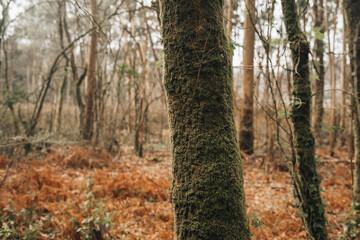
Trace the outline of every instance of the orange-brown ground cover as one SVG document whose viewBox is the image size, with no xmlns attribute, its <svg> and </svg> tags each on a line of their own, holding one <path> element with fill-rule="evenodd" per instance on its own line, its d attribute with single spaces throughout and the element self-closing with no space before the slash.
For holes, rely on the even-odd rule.
<svg viewBox="0 0 360 240">
<path fill-rule="evenodd" d="M 122 147 L 120 153 L 115 158 L 101 148 L 84 148 L 77 145 L 65 148 L 60 148 L 43 157 L 35 157 L 24 159 L 13 165 L 8 178 L 0 190 L 0 212 L 2 216 L 1 224 L 3 228 L 11 228 L 9 219 L 13 219 L 12 226 L 23 232 L 36 228 L 38 233 L 32 235 L 39 239 L 81 239 L 79 230 L 93 215 L 105 218 L 105 212 L 110 214 L 112 226 L 106 230 L 108 239 L 173 239 L 173 214 L 171 200 L 171 166 L 170 153 L 166 151 L 149 151 L 144 158 L 137 158 L 130 147 Z M 266 225 L 262 228 L 252 228 L 253 239 L 305 239 L 305 234 L 293 200 L 289 174 L 266 167 L 258 168 L 261 159 L 244 159 L 246 203 L 249 217 L 256 213 Z M 324 153 L 318 152 L 322 160 L 327 160 L 320 167 L 320 173 L 323 179 L 324 197 L 327 205 L 326 212 L 331 240 L 343 234 L 345 220 L 350 209 L 351 191 L 351 177 L 350 164 L 345 161 L 336 161 L 340 159 L 345 159 L 345 155 L 338 154 L 337 158 L 324 158 Z M 0 179 L 5 175 L 8 159 L 0 157 Z M 88 199 L 93 201 L 90 205 Z"/>
</svg>

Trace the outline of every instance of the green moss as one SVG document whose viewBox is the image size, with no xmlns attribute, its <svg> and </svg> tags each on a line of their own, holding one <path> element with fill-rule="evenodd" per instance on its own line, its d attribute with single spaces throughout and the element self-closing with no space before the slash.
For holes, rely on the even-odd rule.
<svg viewBox="0 0 360 240">
<path fill-rule="evenodd" d="M 233 103 L 230 52 L 222 23 L 222 1 L 209 0 L 181 1 L 162 0 L 161 5 L 162 32 L 164 48 L 164 86 L 166 90 L 171 134 L 173 165 L 173 200 L 175 212 L 175 230 L 177 239 L 251 239 L 246 214 L 241 161 L 236 139 L 236 132 L 233 114 Z"/>
<path fill-rule="evenodd" d="M 326 221 L 324 213 L 324 206 L 321 199 L 320 192 L 320 180 L 317 173 L 317 168 L 315 156 L 314 138 L 311 131 L 310 118 L 311 91 L 309 73 L 309 46 L 305 36 L 301 30 L 299 23 L 296 5 L 294 0 L 283 0 L 281 1 L 286 29 L 292 55 L 293 65 L 293 95 L 297 103 L 293 103 L 292 113 L 292 117 L 294 128 L 297 167 L 299 174 L 300 194 L 299 205 L 303 214 L 303 219 L 309 235 L 317 240 L 328 239 L 326 227 Z"/>
</svg>

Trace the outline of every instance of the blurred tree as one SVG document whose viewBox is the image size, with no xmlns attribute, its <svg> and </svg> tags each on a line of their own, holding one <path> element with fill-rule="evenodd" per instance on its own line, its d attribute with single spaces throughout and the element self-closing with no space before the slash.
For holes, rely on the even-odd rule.
<svg viewBox="0 0 360 240">
<path fill-rule="evenodd" d="M 58 89 L 57 105 L 55 115 L 55 126 L 56 132 L 59 132 L 61 127 L 62 117 L 62 112 L 65 95 L 66 91 L 65 93 L 67 82 L 67 77 L 68 73 L 67 72 L 69 64 L 69 59 L 66 53 L 64 51 L 63 55 L 66 60 L 66 62 L 62 78 L 60 85 Z M 65 0 L 58 0 L 58 29 L 60 41 L 60 46 L 63 51 L 65 47 L 64 44 L 64 33 L 63 26 L 65 21 L 66 13 L 66 4 Z"/>
<path fill-rule="evenodd" d="M 223 1 L 210 0 L 206 1 L 197 1 L 183 0 L 178 1 L 166 0 L 160 0 L 163 44 L 164 48 L 164 84 L 167 96 L 172 147 L 173 165 L 173 179 L 172 194 L 175 213 L 175 230 L 177 239 L 211 239 L 215 240 L 236 239 L 243 240 L 250 239 L 250 233 L 245 208 L 245 200 L 243 186 L 242 165 L 237 144 L 233 110 L 233 103 L 232 76 L 229 43 L 224 31 L 223 22 Z"/>
<path fill-rule="evenodd" d="M 246 7 L 244 15 L 245 15 L 244 30 L 244 40 L 243 59 L 244 71 L 243 69 L 242 90 L 242 98 L 240 122 L 240 126 L 239 139 L 240 149 L 246 153 L 251 154 L 253 153 L 254 143 L 253 116 L 254 73 L 254 56 L 255 36 L 255 32 L 253 24 L 255 24 L 255 0 L 246 0 L 245 3 Z"/>
<path fill-rule="evenodd" d="M 354 174 L 355 178 L 353 189 L 353 203 L 352 207 L 356 215 L 356 223 L 359 227 L 360 221 L 360 105 L 359 101 L 360 95 L 360 86 L 359 82 L 360 78 L 360 14 L 359 16 L 360 8 L 360 1 L 356 0 L 345 0 L 343 2 L 346 12 L 346 19 L 348 27 L 348 35 L 349 51 L 351 71 L 351 85 L 353 93 L 354 94 L 352 98 L 354 109 L 354 117 L 353 121 L 354 129 L 355 163 L 355 170 Z"/>
<path fill-rule="evenodd" d="M 309 239 L 324 240 L 328 239 L 325 215 L 325 206 L 321 199 L 320 190 L 320 179 L 317 173 L 317 165 L 315 155 L 314 138 L 311 131 L 310 120 L 311 89 L 310 86 L 309 61 L 309 54 L 310 50 L 308 42 L 305 35 L 301 30 L 295 0 L 281 0 L 282 8 L 287 35 L 292 55 L 293 69 L 293 91 L 292 114 L 292 120 L 294 125 L 296 157 L 295 155 L 299 177 L 295 176 L 298 180 L 300 192 L 299 193 L 298 204 L 306 229 L 307 234 Z"/>
<path fill-rule="evenodd" d="M 7 1 L 1 0 L 0 5 L 2 9 L 1 13 L 0 26 L 0 68 L 2 72 L 2 66 L 1 53 L 4 52 L 4 68 L 5 88 L 1 91 L 6 98 L 2 102 L 10 111 L 11 117 L 13 122 L 15 135 L 19 134 L 19 125 L 17 117 L 16 117 L 14 105 L 16 104 L 18 96 L 16 96 L 16 91 L 13 91 L 13 84 L 11 64 L 9 60 L 10 56 L 9 57 L 8 46 L 9 40 L 7 34 L 7 30 L 10 22 L 9 15 L 9 10 L 10 6 L 15 0 L 9 0 Z"/>
<path fill-rule="evenodd" d="M 320 134 L 321 128 L 321 124 L 323 120 L 324 108 L 323 106 L 324 92 L 324 44 L 323 39 L 319 38 L 315 39 L 314 55 L 314 59 L 317 63 L 316 66 L 317 70 L 318 78 L 315 84 L 316 95 L 315 96 L 315 105 L 314 110 L 315 115 L 314 120 L 314 129 L 315 139 L 319 141 L 321 140 Z M 318 28 L 321 33 L 324 33 L 324 17 L 323 0 L 315 0 L 313 5 L 314 21 L 314 28 Z"/>
<path fill-rule="evenodd" d="M 341 79 L 342 89 L 343 91 L 341 97 L 341 106 L 340 121 L 340 125 L 342 129 L 341 134 L 341 147 L 345 146 L 348 133 L 346 129 L 347 125 L 346 101 L 348 94 L 347 95 L 348 87 L 348 76 L 347 69 L 348 71 L 347 62 L 347 42 L 346 35 L 347 29 L 346 20 L 345 16 L 346 16 L 343 0 L 341 0 L 342 6 L 341 10 L 343 17 L 342 39 L 343 49 L 341 65 Z"/>
<path fill-rule="evenodd" d="M 87 74 L 86 78 L 87 84 L 87 89 L 85 109 L 83 129 L 82 133 L 83 139 L 87 140 L 91 140 L 93 134 L 94 128 L 94 111 L 95 107 L 94 104 L 95 98 L 96 78 L 95 80 L 96 72 L 96 68 L 97 56 L 96 58 L 97 50 L 97 31 L 95 27 L 91 33 L 89 48 L 87 68 Z M 92 24 L 95 26 L 98 24 L 97 19 L 98 19 L 97 12 L 97 5 L 96 0 L 90 0 L 92 20 Z"/>
<path fill-rule="evenodd" d="M 327 33 L 328 43 L 329 66 L 330 70 L 331 93 L 331 107 L 330 122 L 330 126 L 335 126 L 336 124 L 336 74 L 335 53 L 334 55 L 335 47 L 335 41 L 337 21 L 337 15 L 339 3 L 339 0 L 335 0 L 336 7 L 333 14 L 333 37 L 332 41 L 330 39 L 329 16 L 328 2 L 329 1 L 325 0 L 325 29 Z M 334 150 L 336 142 L 336 129 L 332 129 L 330 132 L 329 141 L 329 155 L 332 156 L 334 155 Z M 331 41 L 333 44 L 333 46 L 331 49 Z"/>
</svg>

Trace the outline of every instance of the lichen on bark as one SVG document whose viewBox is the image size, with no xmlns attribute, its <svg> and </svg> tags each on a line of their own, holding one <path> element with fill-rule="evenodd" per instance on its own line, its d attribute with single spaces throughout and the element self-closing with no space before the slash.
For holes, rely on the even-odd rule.
<svg viewBox="0 0 360 240">
<path fill-rule="evenodd" d="M 243 186 L 242 164 L 237 143 L 233 109 L 232 76 L 230 58 L 229 44 L 224 31 L 222 19 L 223 1 L 209 0 L 160 0 L 162 35 L 164 50 L 164 78 L 163 82 L 166 92 L 171 133 L 173 177 L 172 195 L 175 213 L 175 232 L 177 239 L 250 239 L 250 233 L 245 208 L 245 200 Z"/>
</svg>

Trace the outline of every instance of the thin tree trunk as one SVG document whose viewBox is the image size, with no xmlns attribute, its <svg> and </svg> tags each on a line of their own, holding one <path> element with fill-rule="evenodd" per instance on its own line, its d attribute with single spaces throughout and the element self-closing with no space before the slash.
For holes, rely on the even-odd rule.
<svg viewBox="0 0 360 240">
<path fill-rule="evenodd" d="M 11 99 L 13 94 L 12 88 L 11 86 L 12 84 L 10 80 L 10 75 L 9 70 L 10 72 L 9 65 L 8 53 L 7 48 L 7 41 L 5 40 L 2 45 L 3 45 L 4 58 L 5 64 L 5 85 L 6 91 L 5 95 L 7 96 L 6 102 L 7 106 L 10 110 L 11 116 L 13 123 L 15 132 L 13 133 L 16 135 L 18 135 L 20 130 L 19 127 L 19 123 L 17 118 L 15 114 L 15 111 L 13 99 Z"/>
<path fill-rule="evenodd" d="M 317 166 L 315 156 L 314 138 L 311 131 L 310 116 L 311 94 L 309 70 L 309 55 L 310 49 L 305 36 L 300 27 L 295 0 L 281 0 L 282 9 L 286 28 L 287 36 L 289 42 L 292 55 L 293 67 L 293 89 L 292 120 L 294 125 L 296 158 L 297 166 L 299 177 L 299 184 L 301 200 L 298 205 L 302 214 L 308 237 L 318 240 L 327 240 L 328 236 L 326 226 L 325 211 L 325 207 L 320 194 L 320 179 L 317 173 Z"/>
<path fill-rule="evenodd" d="M 324 110 L 323 104 L 324 92 L 324 43 L 322 39 L 316 38 L 315 41 L 315 59 L 318 63 L 318 66 L 314 66 L 318 69 L 318 75 L 319 79 L 316 82 L 315 108 L 314 129 L 315 137 L 318 142 L 321 143 L 321 124 L 323 120 Z M 313 10 L 315 17 L 315 22 L 314 27 L 322 28 L 320 32 L 324 32 L 324 28 L 323 24 L 324 20 L 323 0 L 315 0 Z"/>
<path fill-rule="evenodd" d="M 356 0 L 344 0 L 344 5 L 346 12 L 346 19 L 348 27 L 348 34 L 349 52 L 351 71 L 351 85 L 354 96 L 353 98 L 354 112 L 354 117 L 353 124 L 355 156 L 354 186 L 353 187 L 353 209 L 356 215 L 356 223 L 360 225 L 360 214 L 359 216 L 360 208 L 360 113 L 359 115 L 360 109 L 359 99 L 360 95 L 360 86 L 359 82 L 360 78 L 360 14 L 359 16 L 360 8 L 360 1 Z"/>
<path fill-rule="evenodd" d="M 343 50 L 341 68 L 341 77 L 342 89 L 343 91 L 341 97 L 341 112 L 340 117 L 341 115 L 340 125 L 343 129 L 341 133 L 341 146 L 345 146 L 347 137 L 346 122 L 347 117 L 346 114 L 346 100 L 348 87 L 347 70 L 347 46 L 346 33 L 347 29 L 345 15 L 345 10 L 343 0 L 342 1 L 342 5 L 343 23 L 342 34 L 343 46 Z"/>
<path fill-rule="evenodd" d="M 231 37 L 232 29 L 233 26 L 232 25 L 233 9 L 234 8 L 233 5 L 233 0 L 229 0 L 229 3 L 227 17 L 226 34 L 230 40 Z"/>
<path fill-rule="evenodd" d="M 97 34 L 96 29 L 93 29 L 91 35 L 89 50 L 88 65 L 87 75 L 86 79 L 87 83 L 87 89 L 85 109 L 83 130 L 82 135 L 84 140 L 91 140 L 93 134 L 94 128 L 94 107 L 96 82 L 95 78 L 96 74 L 97 46 Z M 92 24 L 96 24 L 97 15 L 97 7 L 96 0 L 90 0 L 91 8 L 91 12 L 94 23 Z"/>
<path fill-rule="evenodd" d="M 65 52 L 64 54 L 65 59 L 66 57 L 66 62 L 64 71 L 64 75 L 61 82 L 58 92 L 58 98 L 57 105 L 55 113 L 55 130 L 56 132 L 60 131 L 61 125 L 62 111 L 65 94 L 66 87 L 67 83 L 67 68 L 69 65 L 69 60 Z M 63 28 L 64 20 L 66 12 L 65 6 L 66 4 L 64 0 L 62 0 L 58 2 L 58 29 L 60 40 L 61 49 L 64 50 L 64 33 Z"/>
<path fill-rule="evenodd" d="M 255 0 L 245 0 L 246 8 L 245 12 L 244 33 L 244 40 L 243 63 L 244 67 L 243 71 L 242 88 L 242 98 L 240 122 L 239 143 L 241 150 L 249 154 L 252 154 L 254 149 L 254 141 L 253 118 L 253 106 L 254 84 L 254 55 L 255 33 L 253 22 L 255 25 Z"/>
<path fill-rule="evenodd" d="M 87 70 L 86 66 L 82 74 L 79 79 L 76 65 L 74 53 L 73 54 L 74 49 L 72 48 L 70 52 L 70 56 L 69 61 L 70 59 L 70 65 L 72 70 L 72 74 L 75 91 L 75 100 L 77 105 L 79 109 L 79 128 L 81 133 L 83 129 L 83 119 L 85 110 L 85 106 L 82 100 L 80 87 L 87 74 Z M 68 44 L 72 42 L 70 34 L 67 23 L 66 14 L 66 5 L 64 5 L 64 10 L 65 14 L 63 17 L 63 29 L 64 29 Z"/>
<path fill-rule="evenodd" d="M 223 1 L 210 0 L 206 1 L 174 0 L 161 0 L 162 37 L 164 46 L 164 85 L 166 90 L 171 134 L 173 165 L 173 178 L 172 195 L 175 212 L 175 232 L 177 240 L 194 239 L 230 240 L 250 240 L 250 233 L 245 208 L 245 201 L 243 187 L 242 165 L 236 138 L 236 131 L 234 119 L 232 76 L 229 44 L 223 26 Z"/>
<path fill-rule="evenodd" d="M 59 132 L 61 128 L 62 112 L 65 95 L 66 91 L 67 81 L 67 74 L 68 76 L 67 70 L 65 70 L 63 78 L 61 82 L 60 87 L 58 93 L 58 97 L 57 106 L 55 114 L 55 128 L 56 132 Z M 66 62 L 65 69 L 67 69 L 69 61 L 67 60 Z"/>
<path fill-rule="evenodd" d="M 332 47 L 331 49 L 329 22 L 328 0 L 325 0 L 325 26 L 328 38 L 328 43 L 329 61 L 330 73 L 331 89 L 332 87 L 331 96 L 331 104 L 330 125 L 335 127 L 336 123 L 336 73 L 335 64 L 334 45 L 332 50 Z M 334 129 L 330 131 L 329 142 L 329 155 L 332 156 L 334 155 L 334 151 L 336 142 L 336 130 Z M 333 44 L 335 44 L 336 22 L 338 6 L 338 0 L 336 0 L 336 7 L 333 18 L 334 32 Z"/>
</svg>

